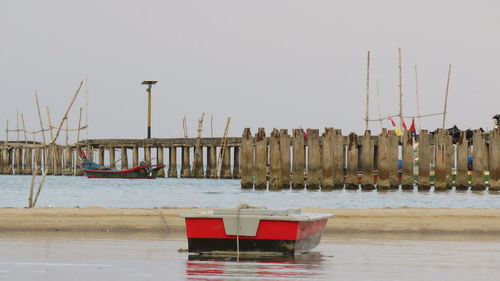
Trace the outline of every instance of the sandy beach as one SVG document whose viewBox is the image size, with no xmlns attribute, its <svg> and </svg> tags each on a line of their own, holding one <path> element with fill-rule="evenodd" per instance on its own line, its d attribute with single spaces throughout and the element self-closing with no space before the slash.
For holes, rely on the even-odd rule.
<svg viewBox="0 0 500 281">
<path fill-rule="evenodd" d="M 184 221 L 179 215 L 183 213 L 195 212 L 205 210 L 197 208 L 125 209 L 93 207 L 86 208 L 0 208 L 0 232 L 9 232 L 57 231 L 64 232 L 110 232 L 114 233 L 133 232 L 164 232 L 172 234 L 181 234 L 185 231 L 184 226 Z M 335 215 L 328 223 L 325 233 L 357 233 L 361 234 L 378 233 L 403 233 L 426 234 L 440 233 L 445 234 L 484 234 L 493 235 L 500 234 L 500 209 L 464 209 L 400 208 L 364 209 L 327 209 L 303 208 L 302 212 L 312 212 L 331 213 Z"/>
</svg>

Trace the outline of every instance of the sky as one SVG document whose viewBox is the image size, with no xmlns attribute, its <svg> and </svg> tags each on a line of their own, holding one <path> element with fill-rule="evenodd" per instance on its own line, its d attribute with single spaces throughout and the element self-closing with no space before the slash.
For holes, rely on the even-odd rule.
<svg viewBox="0 0 500 281">
<path fill-rule="evenodd" d="M 15 128 L 17 112 L 22 113 L 28 130 L 39 130 L 34 92 L 38 92 L 43 120 L 47 122 L 46 106 L 50 108 L 52 122 L 58 125 L 80 82 L 87 81 L 69 115 L 69 128 L 77 128 L 80 106 L 88 116 L 89 129 L 80 138 L 145 138 L 147 130 L 147 95 L 142 80 L 159 80 L 152 90 L 152 138 L 184 137 L 182 119 L 186 117 L 189 137 L 196 137 L 197 119 L 205 112 L 203 136 L 211 136 L 211 123 L 214 136 L 222 136 L 227 117 L 232 116 L 229 136 L 239 136 L 247 126 L 255 133 L 260 126 L 269 134 L 273 128 L 340 128 L 345 135 L 351 132 L 363 134 L 367 75 L 367 51 L 371 53 L 369 89 L 370 99 L 369 114 L 372 119 L 399 114 L 398 47 L 402 53 L 403 114 L 409 116 L 417 115 L 415 69 L 417 65 L 421 115 L 444 112 L 444 100 L 449 64 L 452 64 L 446 121 L 446 128 L 456 124 L 460 129 L 492 128 L 492 116 L 500 112 L 500 1 L 427 0 L 415 1 L 393 0 L 370 1 L 224 0 L 58 1 L 0 0 L 0 139 L 5 139 L 6 119 L 10 128 Z M 432 130 L 442 126 L 442 116 L 421 118 L 422 128 Z M 372 133 L 380 132 L 380 122 L 370 122 Z M 76 138 L 76 133 L 71 133 L 70 142 Z M 15 132 L 8 139 L 16 139 Z M 384 127 L 392 126 L 385 120 Z"/>
</svg>

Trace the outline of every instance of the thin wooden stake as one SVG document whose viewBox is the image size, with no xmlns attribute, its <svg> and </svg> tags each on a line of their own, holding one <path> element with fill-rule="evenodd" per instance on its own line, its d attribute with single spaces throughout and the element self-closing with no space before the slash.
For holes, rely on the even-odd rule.
<svg viewBox="0 0 500 281">
<path fill-rule="evenodd" d="M 28 142 L 27 138 L 26 129 L 25 125 L 24 118 L 23 114 L 21 112 L 21 119 L 23 128 L 24 136 L 25 144 L 26 148 L 28 146 Z"/>
<path fill-rule="evenodd" d="M 225 128 L 223 137 L 221 143 L 221 149 L 219 157 L 219 161 L 217 163 L 217 177 L 220 178 L 221 178 L 222 161 L 223 161 L 227 143 L 227 136 L 230 124 L 231 118 L 232 117 L 228 117 L 227 120 L 226 126 Z"/>
<path fill-rule="evenodd" d="M 368 51 L 367 58 L 367 71 L 366 90 L 366 98 L 365 117 L 365 130 L 368 130 L 369 128 L 369 87 L 369 81 L 370 63 L 370 51 Z"/>
<path fill-rule="evenodd" d="M 445 123 L 447 107 L 448 96 L 449 86 L 450 79 L 451 73 L 451 69 L 452 65 L 450 64 L 449 63 L 449 68 L 447 82 L 445 96 L 444 110 L 443 115 L 443 120 L 442 129 L 446 128 L 445 127 Z"/>
<path fill-rule="evenodd" d="M 79 142 L 80 138 L 81 123 L 82 115 L 82 108 L 80 107 L 79 119 L 78 126 L 77 137 L 77 141 L 75 142 Z"/>
<path fill-rule="evenodd" d="M 419 93 L 418 82 L 417 65 L 415 65 L 415 73 L 416 91 L 416 101 L 417 109 L 418 123 L 419 131 L 422 128 L 421 123 L 420 111 L 419 100 Z"/>
<path fill-rule="evenodd" d="M 52 142 L 54 138 L 53 133 L 53 129 L 51 121 L 50 111 L 48 106 L 46 106 L 46 108 L 48 119 L 49 128 L 51 139 L 50 143 Z"/>
<path fill-rule="evenodd" d="M 399 109 L 400 125 L 400 127 L 403 122 L 403 98 L 402 81 L 402 65 L 401 60 L 402 62 L 401 55 L 401 48 L 398 48 L 399 60 L 399 88 L 400 96 Z"/>
</svg>

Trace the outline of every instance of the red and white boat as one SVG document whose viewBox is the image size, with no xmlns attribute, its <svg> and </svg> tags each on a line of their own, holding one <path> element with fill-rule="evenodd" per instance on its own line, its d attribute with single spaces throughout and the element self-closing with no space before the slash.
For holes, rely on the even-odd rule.
<svg viewBox="0 0 500 281">
<path fill-rule="evenodd" d="M 185 218 L 188 246 L 188 251 L 196 253 L 252 253 L 256 254 L 277 253 L 285 255 L 293 255 L 311 250 L 320 243 L 322 232 L 326 226 L 327 220 L 333 216 L 332 214 L 309 213 L 301 213 L 300 209 L 272 210 L 266 209 L 237 207 L 233 209 L 216 209 L 205 212 L 180 215 Z"/>
</svg>

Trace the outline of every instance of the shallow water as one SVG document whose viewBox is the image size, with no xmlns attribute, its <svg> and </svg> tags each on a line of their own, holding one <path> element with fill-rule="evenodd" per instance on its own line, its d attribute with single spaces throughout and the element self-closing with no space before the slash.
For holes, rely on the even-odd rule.
<svg viewBox="0 0 500 281">
<path fill-rule="evenodd" d="M 446 192 L 422 191 L 387 191 L 389 192 L 338 190 L 326 192 L 301 190 L 297 191 L 287 190 L 276 192 L 248 190 L 241 189 L 239 180 L 188 179 L 162 178 L 151 180 L 105 179 L 89 179 L 84 177 L 64 176 L 48 176 L 36 206 L 79 207 L 97 206 L 106 207 L 135 208 L 170 207 L 233 207 L 240 203 L 245 203 L 272 208 L 295 208 L 308 207 L 331 208 L 372 208 L 395 207 L 468 208 L 500 208 L 500 192 L 493 192 L 483 191 L 479 192 L 450 190 Z M 0 207 L 26 207 L 31 176 L 0 175 Z"/>
<path fill-rule="evenodd" d="M 242 259 L 238 263 L 235 258 L 217 259 L 208 259 L 176 251 L 180 248 L 187 248 L 187 243 L 184 238 L 168 237 L 121 237 L 101 235 L 89 237 L 81 236 L 66 236 L 58 234 L 30 235 L 8 235 L 0 233 L 0 280 L 118 280 L 122 281 L 131 280 L 444 280 L 497 280 L 500 273 L 500 241 L 486 237 L 460 237 L 438 236 L 433 239 L 426 238 L 409 240 L 402 237 L 360 237 L 342 236 L 326 237 L 314 251 L 291 259 L 277 258 L 253 259 Z"/>
</svg>

